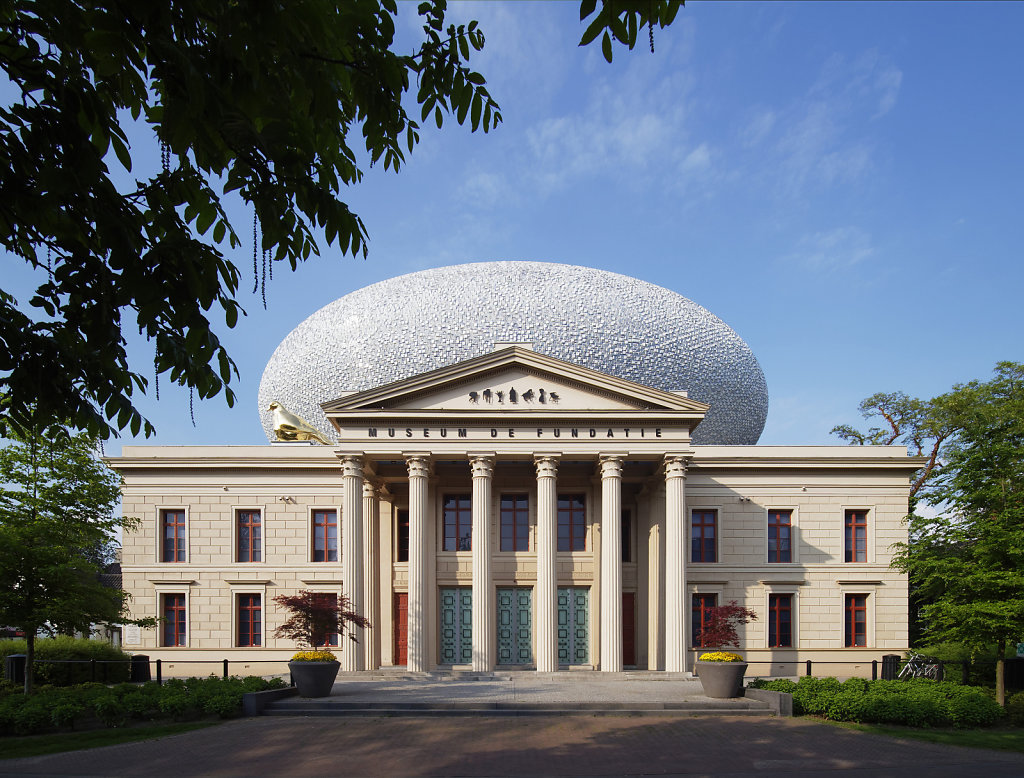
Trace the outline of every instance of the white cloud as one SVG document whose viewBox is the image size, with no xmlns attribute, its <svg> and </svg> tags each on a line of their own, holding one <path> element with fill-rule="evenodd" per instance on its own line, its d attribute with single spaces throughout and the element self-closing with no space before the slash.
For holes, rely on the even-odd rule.
<svg viewBox="0 0 1024 778">
<path fill-rule="evenodd" d="M 859 264 L 875 254 L 870 235 L 856 227 L 847 226 L 838 228 L 825 232 L 819 232 L 803 236 L 799 241 L 795 251 L 786 258 L 787 262 L 812 272 L 825 273 L 846 269 Z"/>
</svg>

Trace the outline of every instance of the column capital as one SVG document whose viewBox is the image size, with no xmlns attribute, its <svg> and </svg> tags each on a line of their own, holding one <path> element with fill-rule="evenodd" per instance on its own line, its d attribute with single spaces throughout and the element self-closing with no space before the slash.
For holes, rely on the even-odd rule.
<svg viewBox="0 0 1024 778">
<path fill-rule="evenodd" d="M 665 478 L 686 478 L 689 456 L 676 454 L 666 454 L 664 461 Z"/>
<path fill-rule="evenodd" d="M 363 479 L 363 498 L 372 498 L 379 497 L 381 486 L 380 484 L 369 479 Z"/>
<path fill-rule="evenodd" d="M 535 454 L 534 460 L 537 474 L 537 478 L 553 478 L 557 477 L 558 462 L 561 454 Z"/>
<path fill-rule="evenodd" d="M 621 477 L 624 460 L 624 455 L 616 454 L 601 454 L 599 457 L 599 469 L 602 479 L 609 478 L 616 478 Z"/>
<path fill-rule="evenodd" d="M 492 452 L 469 452 L 468 454 L 473 478 L 484 477 L 490 478 L 493 474 L 495 463 L 495 454 Z"/>
<path fill-rule="evenodd" d="M 404 454 L 410 478 L 415 477 L 419 477 L 426 478 L 430 476 L 430 472 L 431 460 L 429 454 L 419 453 L 408 453 Z"/>
<path fill-rule="evenodd" d="M 361 452 L 336 452 L 341 463 L 342 471 L 342 475 L 346 477 L 355 477 L 362 478 L 364 461 Z"/>
</svg>

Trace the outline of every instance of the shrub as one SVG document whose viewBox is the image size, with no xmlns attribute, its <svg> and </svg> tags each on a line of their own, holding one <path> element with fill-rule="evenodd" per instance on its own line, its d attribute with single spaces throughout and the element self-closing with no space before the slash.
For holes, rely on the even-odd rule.
<svg viewBox="0 0 1024 778">
<path fill-rule="evenodd" d="M 40 638 L 35 641 L 35 683 L 42 685 L 69 686 L 91 680 L 92 667 L 87 660 L 97 660 L 97 681 L 113 683 L 128 680 L 130 673 L 130 655 L 102 641 L 62 636 L 52 638 Z M 0 641 L 0 657 L 27 653 L 27 644 L 24 639 Z M 68 660 L 85 660 L 80 663 L 72 663 Z"/>
<path fill-rule="evenodd" d="M 816 678 L 804 676 L 800 678 L 793 692 L 794 712 L 800 714 L 804 713 L 824 715 L 833 697 L 838 694 L 842 687 L 839 681 L 834 678 Z"/>
<path fill-rule="evenodd" d="M 786 679 L 756 679 L 747 686 L 754 688 L 764 689 L 774 691 L 788 693 L 792 694 L 796 687 L 796 682 Z"/>
</svg>

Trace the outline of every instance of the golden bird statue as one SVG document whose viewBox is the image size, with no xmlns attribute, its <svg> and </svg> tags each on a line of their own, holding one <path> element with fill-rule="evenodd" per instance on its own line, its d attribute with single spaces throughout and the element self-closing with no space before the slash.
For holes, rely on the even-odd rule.
<svg viewBox="0 0 1024 778">
<path fill-rule="evenodd" d="M 315 441 L 325 445 L 333 445 L 317 429 L 298 416 L 290 412 L 279 402 L 275 400 L 269 404 L 268 410 L 272 412 L 273 429 L 276 439 L 280 441 Z"/>
</svg>

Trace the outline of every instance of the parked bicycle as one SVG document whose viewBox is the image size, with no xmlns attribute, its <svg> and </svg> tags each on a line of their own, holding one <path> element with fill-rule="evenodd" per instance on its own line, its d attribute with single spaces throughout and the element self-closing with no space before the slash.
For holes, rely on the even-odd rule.
<svg viewBox="0 0 1024 778">
<path fill-rule="evenodd" d="M 940 666 L 937 661 L 914 652 L 910 652 L 910 656 L 906 663 L 898 675 L 898 679 L 917 678 L 926 678 L 938 680 L 940 676 Z"/>
</svg>

